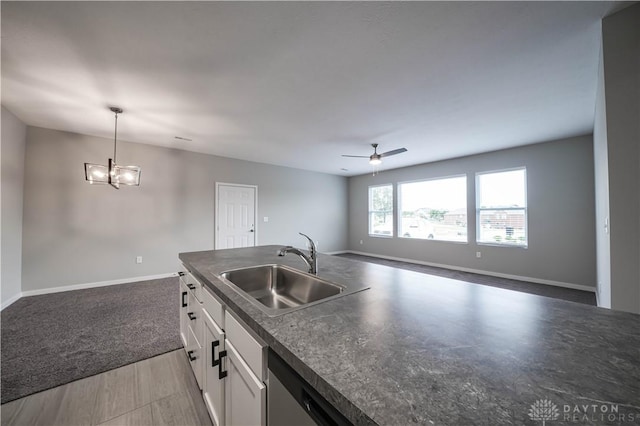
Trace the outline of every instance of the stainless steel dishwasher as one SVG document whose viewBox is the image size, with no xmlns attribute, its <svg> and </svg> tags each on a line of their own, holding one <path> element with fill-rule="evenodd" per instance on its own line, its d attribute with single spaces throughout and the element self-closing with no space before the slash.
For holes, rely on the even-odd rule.
<svg viewBox="0 0 640 426">
<path fill-rule="evenodd" d="M 268 381 L 267 413 L 269 426 L 312 426 L 316 425 L 331 426 L 353 425 L 344 416 L 313 389 L 306 381 L 275 353 L 269 348 L 268 355 Z"/>
</svg>

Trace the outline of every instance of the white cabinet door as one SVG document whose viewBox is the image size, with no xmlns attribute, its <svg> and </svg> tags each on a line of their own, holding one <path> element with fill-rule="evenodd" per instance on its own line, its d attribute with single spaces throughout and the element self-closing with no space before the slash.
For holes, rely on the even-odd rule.
<svg viewBox="0 0 640 426">
<path fill-rule="evenodd" d="M 188 326 L 189 320 L 187 316 L 188 308 L 188 294 L 189 292 L 185 284 L 180 279 L 180 312 L 179 316 L 180 320 L 180 335 L 182 342 L 183 346 L 186 348 L 188 344 Z"/>
<path fill-rule="evenodd" d="M 227 340 L 226 347 L 226 357 L 224 362 L 227 372 L 225 394 L 225 416 L 226 424 L 230 426 L 251 426 L 266 425 L 266 385 L 254 375 L 249 367 L 242 359 L 231 343 Z"/>
<path fill-rule="evenodd" d="M 220 352 L 225 350 L 225 334 L 207 312 L 203 309 L 204 327 L 204 331 L 205 335 L 203 345 L 203 351 L 206 353 L 203 367 L 204 371 L 203 396 L 206 405 L 215 426 L 221 426 L 225 425 L 224 407 L 224 389 L 225 381 L 222 373 L 223 369 L 220 363 Z"/>
</svg>

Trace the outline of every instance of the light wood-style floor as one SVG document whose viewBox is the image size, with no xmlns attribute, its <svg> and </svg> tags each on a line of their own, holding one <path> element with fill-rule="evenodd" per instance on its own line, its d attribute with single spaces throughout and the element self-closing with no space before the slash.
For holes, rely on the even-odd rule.
<svg viewBox="0 0 640 426">
<path fill-rule="evenodd" d="M 158 356 L 25 397 L 5 404 L 0 407 L 2 425 L 62 425 L 66 426 L 79 425 L 124 425 L 148 426 L 171 425 L 189 426 L 194 425 L 212 425 L 210 419 L 184 351 L 181 349 Z"/>
<path fill-rule="evenodd" d="M 336 255 L 340 257 L 399 268 L 458 280 L 473 284 L 478 284 L 485 285 L 554 298 L 566 300 L 573 302 L 597 306 L 595 292 L 585 291 L 549 285 L 491 276 L 468 272 L 453 270 L 445 268 L 373 257 L 350 253 L 345 253 Z"/>
</svg>

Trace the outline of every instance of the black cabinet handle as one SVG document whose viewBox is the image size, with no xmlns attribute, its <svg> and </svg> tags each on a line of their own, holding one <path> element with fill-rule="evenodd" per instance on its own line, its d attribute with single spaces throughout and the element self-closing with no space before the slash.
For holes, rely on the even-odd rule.
<svg viewBox="0 0 640 426">
<path fill-rule="evenodd" d="M 227 371 L 223 371 L 222 363 L 222 359 L 227 356 L 227 351 L 225 350 L 219 352 L 218 369 L 219 367 L 219 379 L 223 379 L 223 378 L 227 377 Z"/>
<path fill-rule="evenodd" d="M 188 351 L 187 353 L 190 361 L 194 362 L 197 358 L 194 354 L 193 356 L 194 351 Z"/>
<path fill-rule="evenodd" d="M 187 297 L 187 292 L 182 292 L 181 295 L 181 306 L 183 307 L 187 307 L 187 302 L 185 298 L 186 295 Z"/>
<path fill-rule="evenodd" d="M 193 312 L 191 312 L 187 313 L 187 314 L 190 320 L 195 320 L 196 318 L 196 317 Z"/>
<path fill-rule="evenodd" d="M 187 284 L 187 287 L 192 290 L 195 290 L 196 287 L 192 284 L 190 283 L 191 284 Z"/>
<path fill-rule="evenodd" d="M 215 357 L 215 348 L 219 346 L 220 342 L 219 340 L 216 340 L 211 342 L 212 362 L 212 363 L 211 367 L 215 367 L 219 365 L 220 363 L 220 359 L 216 360 Z"/>
<path fill-rule="evenodd" d="M 185 275 L 185 273 L 181 271 L 177 274 L 181 277 Z"/>
</svg>

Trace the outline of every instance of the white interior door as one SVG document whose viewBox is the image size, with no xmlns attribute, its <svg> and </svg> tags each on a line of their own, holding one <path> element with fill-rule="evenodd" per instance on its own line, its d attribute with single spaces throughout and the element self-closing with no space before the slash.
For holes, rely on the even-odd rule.
<svg viewBox="0 0 640 426">
<path fill-rule="evenodd" d="M 248 247 L 256 245 L 256 210 L 257 186 L 216 183 L 216 189 L 217 195 L 216 200 L 217 204 L 216 227 L 216 249 L 235 248 Z"/>
</svg>

